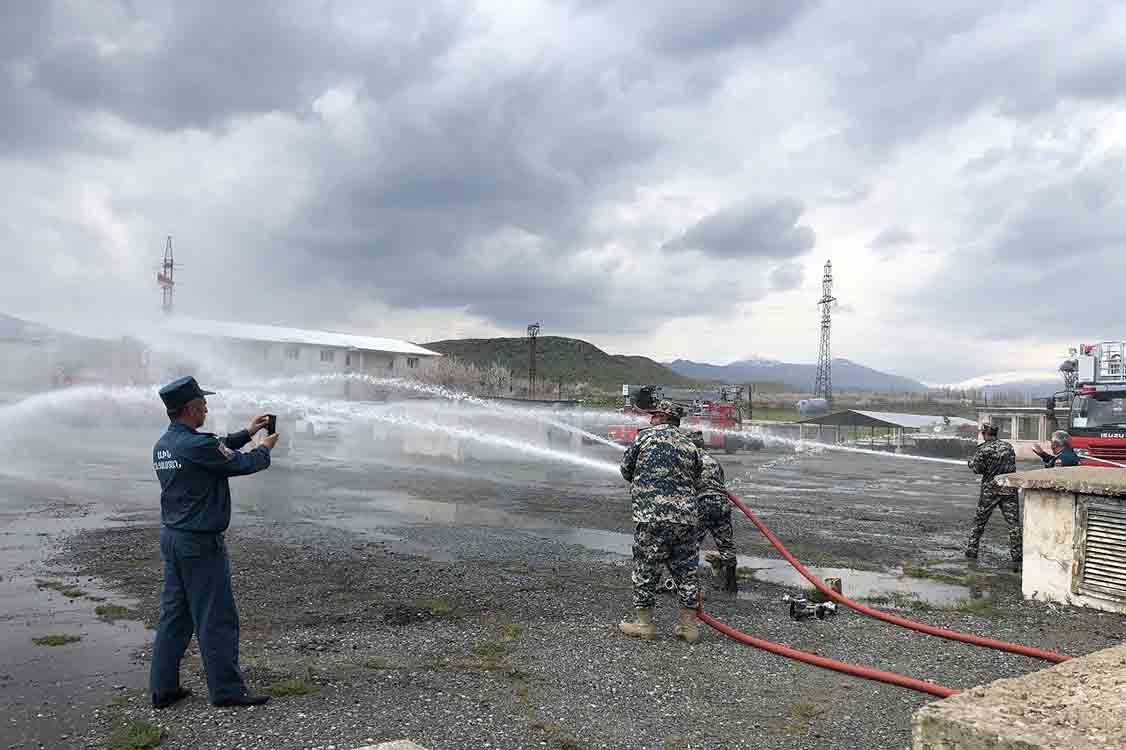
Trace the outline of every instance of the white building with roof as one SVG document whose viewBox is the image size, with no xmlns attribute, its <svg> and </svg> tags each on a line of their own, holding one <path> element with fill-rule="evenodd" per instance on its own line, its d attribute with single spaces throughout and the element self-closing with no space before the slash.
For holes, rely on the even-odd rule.
<svg viewBox="0 0 1126 750">
<path fill-rule="evenodd" d="M 163 320 L 158 327 L 162 341 L 174 340 L 189 345 L 182 348 L 185 355 L 199 359 L 209 369 L 283 377 L 313 374 L 358 373 L 379 377 L 423 376 L 433 368 L 441 354 L 401 339 L 233 322 L 214 321 L 173 316 Z"/>
</svg>

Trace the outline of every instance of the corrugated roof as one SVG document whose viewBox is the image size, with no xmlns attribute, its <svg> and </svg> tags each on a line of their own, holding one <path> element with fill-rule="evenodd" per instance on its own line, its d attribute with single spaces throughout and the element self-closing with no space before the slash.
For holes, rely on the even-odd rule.
<svg viewBox="0 0 1126 750">
<path fill-rule="evenodd" d="M 386 352 L 424 356 L 442 356 L 441 354 L 409 342 L 397 339 L 253 324 L 195 319 L 175 316 L 162 321 L 161 327 L 177 333 L 249 341 L 262 341 L 342 348 L 364 351 Z"/>
<path fill-rule="evenodd" d="M 875 419 L 893 423 L 901 427 L 922 429 L 928 427 L 945 424 L 944 416 L 938 415 L 921 415 L 857 410 L 859 413 Z M 977 422 L 959 417 L 949 417 L 950 425 L 955 427 L 965 425 L 976 426 Z"/>
<path fill-rule="evenodd" d="M 921 430 L 945 425 L 944 417 L 940 415 L 922 415 L 856 410 L 846 410 L 800 420 L 805 423 L 847 426 L 866 426 L 911 429 Z M 977 425 L 973 421 L 958 417 L 950 417 L 950 426 Z"/>
</svg>

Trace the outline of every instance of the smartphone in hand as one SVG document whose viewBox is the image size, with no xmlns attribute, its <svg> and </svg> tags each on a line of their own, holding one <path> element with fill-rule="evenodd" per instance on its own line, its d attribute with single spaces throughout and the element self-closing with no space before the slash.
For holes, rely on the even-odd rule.
<svg viewBox="0 0 1126 750">
<path fill-rule="evenodd" d="M 268 418 L 266 429 L 268 435 L 272 435 L 276 433 L 276 422 L 277 418 L 276 415 L 269 414 L 265 416 L 269 417 Z"/>
</svg>

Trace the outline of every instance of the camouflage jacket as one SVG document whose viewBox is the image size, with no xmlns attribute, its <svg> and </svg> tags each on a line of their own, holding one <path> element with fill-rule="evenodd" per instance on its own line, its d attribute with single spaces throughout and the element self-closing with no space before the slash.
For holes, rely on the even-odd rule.
<svg viewBox="0 0 1126 750">
<path fill-rule="evenodd" d="M 697 500 L 700 505 L 713 506 L 717 509 L 730 509 L 730 503 L 726 496 L 725 478 L 724 471 L 721 464 L 706 451 L 701 451 L 702 466 L 701 485 Z"/>
<path fill-rule="evenodd" d="M 983 494 L 997 495 L 1016 494 L 1016 490 L 1012 488 L 1001 487 L 994 482 L 995 478 L 1000 475 L 1016 472 L 1016 460 L 1014 448 L 1007 442 L 997 439 L 988 441 L 979 445 L 976 451 L 967 463 L 970 469 L 982 477 L 981 484 Z"/>
<path fill-rule="evenodd" d="M 625 451 L 620 468 L 623 478 L 631 484 L 632 513 L 634 523 L 676 523 L 696 525 L 698 521 L 696 499 L 701 487 L 702 464 L 700 451 L 685 434 L 672 425 L 662 424 L 640 430 L 634 443 Z"/>
</svg>

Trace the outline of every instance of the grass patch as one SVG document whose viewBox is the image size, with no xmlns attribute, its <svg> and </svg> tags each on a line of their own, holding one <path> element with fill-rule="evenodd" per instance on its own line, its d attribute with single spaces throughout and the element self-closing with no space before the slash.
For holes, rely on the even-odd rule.
<svg viewBox="0 0 1126 750">
<path fill-rule="evenodd" d="M 941 571 L 936 571 L 922 566 L 909 563 L 904 563 L 901 568 L 904 576 L 934 580 L 938 582 L 975 588 L 980 588 L 988 586 L 992 580 L 990 574 L 981 572 L 970 571 L 963 575 L 952 574 Z"/>
<path fill-rule="evenodd" d="M 499 659 L 491 657 L 458 658 L 434 657 L 418 660 L 393 661 L 379 657 L 366 659 L 362 664 L 364 668 L 375 671 L 431 672 L 442 673 L 480 673 L 501 671 L 503 667 Z M 525 678 L 523 674 L 515 674 L 512 679 L 521 680 Z"/>
<path fill-rule="evenodd" d="M 36 585 L 41 590 L 52 590 L 57 592 L 68 598 L 76 598 L 86 595 L 79 586 L 56 580 L 36 579 Z"/>
<path fill-rule="evenodd" d="M 483 640 L 475 644 L 473 648 L 473 653 L 478 656 L 483 658 L 496 660 L 502 658 L 506 652 L 506 648 L 503 642 L 495 640 Z"/>
<path fill-rule="evenodd" d="M 112 750 L 149 750 L 157 747 L 161 744 L 164 734 L 162 729 L 157 725 L 144 720 L 131 720 L 123 727 L 118 729 L 110 738 L 108 747 Z"/>
<path fill-rule="evenodd" d="M 380 657 L 373 657 L 364 661 L 362 664 L 363 668 L 378 671 L 389 670 L 397 668 L 397 666 L 388 660 Z"/>
<path fill-rule="evenodd" d="M 82 637 L 80 635 L 64 634 L 51 634 L 43 636 L 32 638 L 34 645 L 53 647 L 65 645 L 81 641 Z"/>
<path fill-rule="evenodd" d="M 968 585 L 967 577 L 946 573 L 941 571 L 937 571 L 910 563 L 905 563 L 902 567 L 902 572 L 904 576 L 923 579 L 933 580 L 938 582 L 956 585 Z"/>
<path fill-rule="evenodd" d="M 266 691 L 272 696 L 276 698 L 298 697 L 307 695 L 316 692 L 318 688 L 300 679 L 290 679 L 273 682 Z"/>
<path fill-rule="evenodd" d="M 95 612 L 99 619 L 106 621 L 111 622 L 121 619 L 127 619 L 132 616 L 131 610 L 123 606 L 112 604 L 100 604 L 95 608 Z"/>
<path fill-rule="evenodd" d="M 872 605 L 919 611 L 928 611 L 934 608 L 929 603 L 918 598 L 915 594 L 900 592 L 890 592 L 866 597 L 862 600 Z"/>
<path fill-rule="evenodd" d="M 454 604 L 444 599 L 422 599 L 415 602 L 414 608 L 428 612 L 433 616 L 438 617 L 447 617 L 453 614 L 454 610 Z"/>
<path fill-rule="evenodd" d="M 823 713 L 823 709 L 815 704 L 807 702 L 800 702 L 792 705 L 788 711 L 787 720 L 783 727 L 783 731 L 788 734 L 804 734 L 809 732 L 812 719 Z"/>
<path fill-rule="evenodd" d="M 943 611 L 949 612 L 982 616 L 988 616 L 994 614 L 996 610 L 992 599 L 984 597 L 977 599 L 972 599 L 964 600 L 948 607 L 942 607 Z"/>
<path fill-rule="evenodd" d="M 499 627 L 500 640 L 503 642 L 512 642 L 519 638 L 522 632 L 520 626 L 512 623 L 507 623 Z"/>
</svg>

